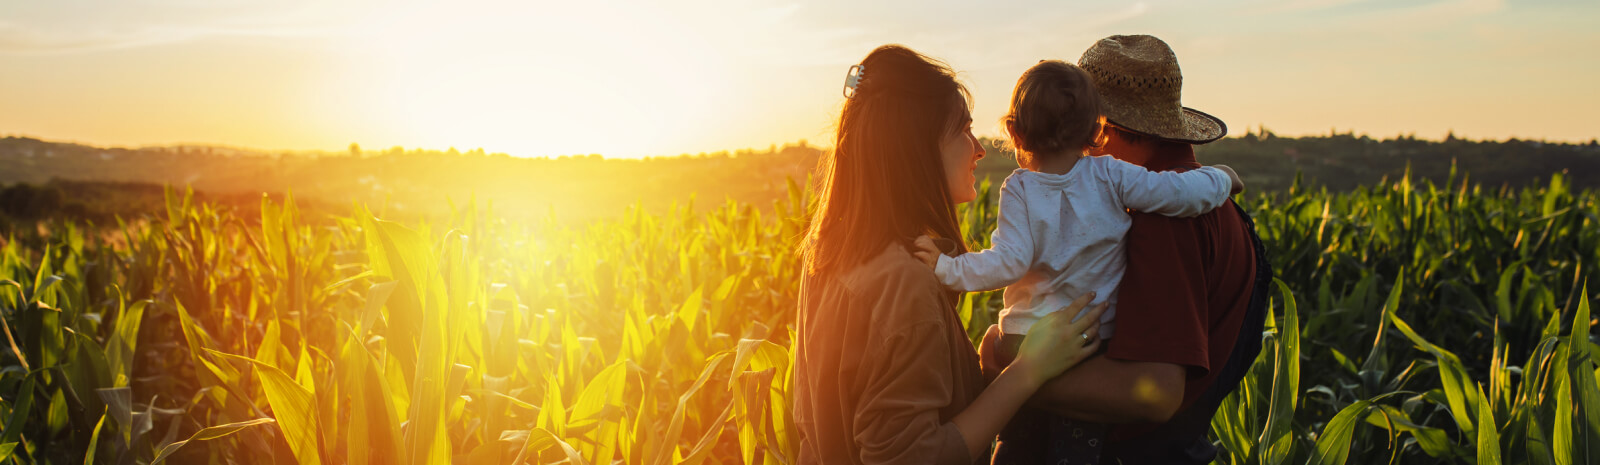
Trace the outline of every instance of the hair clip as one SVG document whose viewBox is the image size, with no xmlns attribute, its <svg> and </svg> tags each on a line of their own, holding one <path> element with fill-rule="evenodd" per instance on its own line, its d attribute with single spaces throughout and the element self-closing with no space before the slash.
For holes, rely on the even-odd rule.
<svg viewBox="0 0 1600 465">
<path fill-rule="evenodd" d="M 858 93 L 861 82 L 865 74 L 865 66 L 859 65 L 852 65 L 847 71 L 843 92 L 844 97 L 851 98 Z"/>
</svg>

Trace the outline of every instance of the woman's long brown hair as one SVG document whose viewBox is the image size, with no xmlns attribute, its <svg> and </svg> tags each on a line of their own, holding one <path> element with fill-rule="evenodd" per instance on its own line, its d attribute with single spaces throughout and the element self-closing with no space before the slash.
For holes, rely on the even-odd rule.
<svg viewBox="0 0 1600 465">
<path fill-rule="evenodd" d="M 853 98 L 846 100 L 836 129 L 835 150 L 821 161 L 818 190 L 821 194 L 801 249 L 808 274 L 845 270 L 877 255 L 892 242 L 908 243 L 918 235 L 931 234 L 955 240 L 958 254 L 966 252 L 940 153 L 941 142 L 964 122 L 971 95 L 955 78 L 955 73 L 945 64 L 899 45 L 886 45 L 875 49 L 861 62 L 866 74 Z"/>
</svg>

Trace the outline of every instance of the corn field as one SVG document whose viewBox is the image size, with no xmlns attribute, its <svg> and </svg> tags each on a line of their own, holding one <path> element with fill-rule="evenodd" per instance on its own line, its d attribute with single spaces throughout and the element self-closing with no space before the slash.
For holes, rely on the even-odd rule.
<svg viewBox="0 0 1600 465">
<path fill-rule="evenodd" d="M 256 219 L 170 191 L 165 214 L 107 226 L 51 222 L 6 238 L 0 253 L 0 310 L 7 338 L 0 342 L 0 463 L 263 463 L 342 464 L 527 463 L 611 464 L 792 463 L 799 443 L 789 408 L 793 384 L 789 350 L 798 288 L 797 244 L 811 195 L 791 180 L 788 198 L 769 205 L 725 204 L 700 214 L 689 204 L 658 215 L 635 209 L 616 219 L 584 225 L 508 223 L 475 202 L 459 207 L 443 224 L 398 224 L 358 204 L 348 216 L 311 222 L 289 201 L 265 200 Z M 1290 191 L 1238 198 L 1255 219 L 1278 276 L 1262 351 L 1245 380 L 1211 421 L 1221 463 L 1407 463 L 1550 464 L 1600 463 L 1600 392 L 1587 279 L 1600 261 L 1600 192 L 1571 190 L 1558 173 L 1541 187 L 1516 190 L 1478 186 L 1453 176 L 1443 186 L 1402 177 L 1345 193 Z M 961 208 L 969 243 L 984 247 L 996 216 L 987 182 L 978 201 Z M 963 296 L 959 310 L 975 340 L 996 317 L 998 292 Z"/>
</svg>

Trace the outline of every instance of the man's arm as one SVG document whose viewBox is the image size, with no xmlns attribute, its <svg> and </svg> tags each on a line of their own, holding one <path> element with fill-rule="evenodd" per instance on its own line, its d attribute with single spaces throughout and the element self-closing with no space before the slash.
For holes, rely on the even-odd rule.
<svg viewBox="0 0 1600 465">
<path fill-rule="evenodd" d="M 1102 423 L 1164 422 L 1177 412 L 1181 403 L 1186 381 L 1183 367 L 1176 364 L 1157 362 L 1127 362 L 1108 358 L 1102 354 L 1087 360 L 1041 387 L 1029 401 L 1030 405 L 1067 417 Z"/>
<path fill-rule="evenodd" d="M 1102 423 L 1160 422 L 1172 417 L 1180 406 L 1186 379 L 1182 365 L 1156 362 L 1129 362 L 1110 359 L 1101 354 L 1090 358 L 1046 383 L 1030 398 L 1028 405 L 1067 417 Z M 980 355 L 985 373 L 992 379 L 1003 367 L 998 359 L 1000 330 L 992 325 L 980 345 Z"/>
</svg>

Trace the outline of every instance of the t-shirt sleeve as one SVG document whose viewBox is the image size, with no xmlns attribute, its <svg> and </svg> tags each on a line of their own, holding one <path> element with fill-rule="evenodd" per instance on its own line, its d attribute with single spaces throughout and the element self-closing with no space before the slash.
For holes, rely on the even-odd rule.
<svg viewBox="0 0 1600 465">
<path fill-rule="evenodd" d="M 1232 185 L 1231 178 L 1221 170 L 1211 167 L 1203 167 L 1185 172 L 1154 172 L 1130 163 L 1105 157 L 1097 157 L 1104 164 L 1108 177 L 1124 207 L 1170 216 L 1193 217 L 1210 211 L 1220 206 L 1229 198 Z"/>
<path fill-rule="evenodd" d="M 940 255 L 935 267 L 935 272 L 942 284 L 954 290 L 968 292 L 993 290 L 1015 283 L 1028 271 L 1032 264 L 1034 252 L 1033 238 L 1030 230 L 1024 183 L 1017 176 L 1012 176 L 1002 185 L 997 226 L 991 237 L 991 247 L 985 250 L 969 253 L 956 257 Z"/>
<path fill-rule="evenodd" d="M 1127 256 L 1125 273 L 1117 293 L 1116 336 L 1107 340 L 1107 357 L 1127 361 L 1171 363 L 1186 366 L 1191 377 L 1203 376 L 1209 369 L 1209 355 L 1206 275 L 1199 236 L 1190 221 L 1146 213 L 1133 213 L 1131 226 L 1125 238 Z"/>
<path fill-rule="evenodd" d="M 961 432 L 954 424 L 940 420 L 940 410 L 953 402 L 954 392 L 950 361 L 955 355 L 945 325 L 938 321 L 926 321 L 906 326 L 875 345 L 876 355 L 865 358 L 873 362 L 862 367 L 865 384 L 854 418 L 855 439 L 860 453 L 860 464 L 972 464 Z"/>
</svg>

